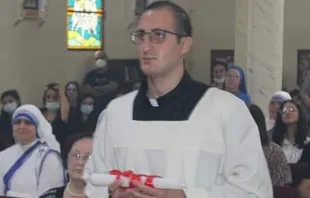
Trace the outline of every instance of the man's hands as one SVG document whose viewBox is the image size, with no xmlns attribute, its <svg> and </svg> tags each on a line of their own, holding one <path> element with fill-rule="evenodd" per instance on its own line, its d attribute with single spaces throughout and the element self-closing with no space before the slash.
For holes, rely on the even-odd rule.
<svg viewBox="0 0 310 198">
<path fill-rule="evenodd" d="M 134 198 L 127 190 L 121 187 L 122 183 L 122 182 L 118 180 L 114 182 L 114 183 L 109 186 L 110 198 Z"/>
<path fill-rule="evenodd" d="M 125 189 L 121 187 L 121 181 L 115 181 L 109 188 L 109 189 L 111 193 L 111 198 L 186 198 L 185 194 L 184 194 L 183 190 L 169 190 L 155 189 L 144 185 L 139 182 L 134 182 L 134 184 L 135 188 L 129 189 Z"/>
</svg>

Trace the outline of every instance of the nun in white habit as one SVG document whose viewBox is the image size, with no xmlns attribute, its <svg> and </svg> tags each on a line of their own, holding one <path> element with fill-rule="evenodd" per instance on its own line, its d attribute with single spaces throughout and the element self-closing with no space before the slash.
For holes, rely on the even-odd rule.
<svg viewBox="0 0 310 198">
<path fill-rule="evenodd" d="M 52 133 L 52 127 L 44 117 L 38 108 L 33 105 L 23 105 L 16 110 L 12 118 L 13 134 L 16 140 L 16 144 L 8 148 L 0 153 L 0 195 L 16 197 L 31 198 L 38 197 L 46 191 L 50 189 L 63 186 L 66 181 L 64 168 L 59 154 L 60 148 L 59 144 Z"/>
<path fill-rule="evenodd" d="M 270 138 L 272 136 L 272 132 L 271 131 L 274 127 L 276 119 L 277 113 L 278 115 L 279 108 L 283 102 L 288 101 L 286 100 L 291 100 L 291 98 L 290 94 L 284 91 L 276 91 L 272 96 L 268 107 L 269 115 L 267 119 L 266 117 L 266 124 L 267 130 L 270 134 L 269 133 Z"/>
</svg>

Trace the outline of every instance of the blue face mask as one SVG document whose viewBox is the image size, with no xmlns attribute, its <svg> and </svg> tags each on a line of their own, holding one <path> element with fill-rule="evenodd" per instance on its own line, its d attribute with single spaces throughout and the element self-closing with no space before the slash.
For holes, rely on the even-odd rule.
<svg viewBox="0 0 310 198">
<path fill-rule="evenodd" d="M 57 102 L 47 102 L 45 106 L 49 111 L 53 111 L 53 112 L 58 110 L 60 106 L 61 105 Z"/>
<path fill-rule="evenodd" d="M 17 104 L 16 102 L 10 102 L 12 103 L 7 103 L 3 108 L 4 111 L 10 114 L 11 114 L 16 110 L 18 105 Z"/>
<path fill-rule="evenodd" d="M 82 107 L 80 109 L 83 115 L 84 114 L 89 115 L 93 110 L 94 107 L 92 105 L 88 105 L 84 104 L 80 106 Z"/>
</svg>

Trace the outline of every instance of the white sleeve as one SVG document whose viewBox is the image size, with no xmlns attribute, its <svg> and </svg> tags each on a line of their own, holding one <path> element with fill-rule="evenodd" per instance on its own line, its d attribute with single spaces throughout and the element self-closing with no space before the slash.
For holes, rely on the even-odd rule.
<svg viewBox="0 0 310 198">
<path fill-rule="evenodd" d="M 108 133 L 108 120 L 107 109 L 101 113 L 99 118 L 96 130 L 94 134 L 93 149 L 91 158 L 86 165 L 85 171 L 84 173 L 84 177 L 87 183 L 86 188 L 86 193 L 88 197 L 95 198 L 109 198 L 108 187 L 100 187 L 92 185 L 87 179 L 94 173 L 105 173 L 116 167 L 115 160 L 112 147 L 110 146 L 111 139 Z"/>
<path fill-rule="evenodd" d="M 51 189 L 64 186 L 64 168 L 61 160 L 59 156 L 55 153 L 48 153 L 45 160 L 43 163 L 42 167 L 42 171 L 40 177 L 38 189 L 38 195 L 41 195 L 47 191 Z"/>
<path fill-rule="evenodd" d="M 244 103 L 237 104 L 234 110 L 226 122 L 224 130 L 225 154 L 223 171 L 224 169 L 224 177 L 227 182 L 224 186 L 217 188 L 216 194 L 222 195 L 217 197 L 244 198 L 273 198 L 273 193 L 271 181 L 267 164 L 262 148 L 258 128 L 248 109 Z"/>
<path fill-rule="evenodd" d="M 250 113 L 245 104 L 240 100 L 235 107 L 233 112 L 228 117 L 223 127 L 223 136 L 225 144 L 225 153 L 222 159 L 221 167 L 222 167 L 221 173 L 219 176 L 223 181 L 216 184 L 210 189 L 186 189 L 185 192 L 187 198 L 195 198 L 200 195 L 219 198 L 273 198 L 273 193 L 271 181 L 267 164 L 261 145 L 258 129 Z"/>
</svg>

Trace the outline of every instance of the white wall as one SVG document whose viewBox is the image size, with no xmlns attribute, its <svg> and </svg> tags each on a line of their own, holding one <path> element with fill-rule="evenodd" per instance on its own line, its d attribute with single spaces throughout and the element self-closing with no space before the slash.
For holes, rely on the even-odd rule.
<svg viewBox="0 0 310 198">
<path fill-rule="evenodd" d="M 251 97 L 252 102 L 260 106 L 266 115 L 268 115 L 268 105 L 272 96 L 276 91 L 281 90 L 282 86 L 283 50 L 284 0 L 267 0 L 263 1 L 259 0 L 236 0 L 235 3 L 236 14 L 235 29 L 235 64 L 243 67 L 245 72 L 248 91 Z"/>
<path fill-rule="evenodd" d="M 0 0 L 0 12 L 1 18 L 0 23 L 1 31 L 0 60 L 0 66 L 1 70 L 0 77 L 0 92 L 9 89 L 15 88 L 20 91 L 24 102 L 28 102 L 40 104 L 44 87 L 48 82 L 55 81 L 62 83 L 72 79 L 79 79 L 83 75 L 85 68 L 85 62 L 93 54 L 90 52 L 68 52 L 66 49 L 66 33 L 65 29 L 66 21 L 66 14 L 65 16 L 66 5 L 65 1 L 55 0 L 49 1 L 49 6 L 48 21 L 42 28 L 37 28 L 37 22 L 24 22 L 13 28 L 14 23 L 19 16 L 19 11 L 20 5 L 18 0 Z"/>
<path fill-rule="evenodd" d="M 215 49 L 234 49 L 234 0 L 191 0 L 190 6 L 193 12 L 191 16 L 194 29 L 194 44 L 193 49 L 191 54 L 191 58 L 194 63 L 194 68 L 190 71 L 196 78 L 205 82 L 210 82 L 210 50 Z"/>
</svg>

